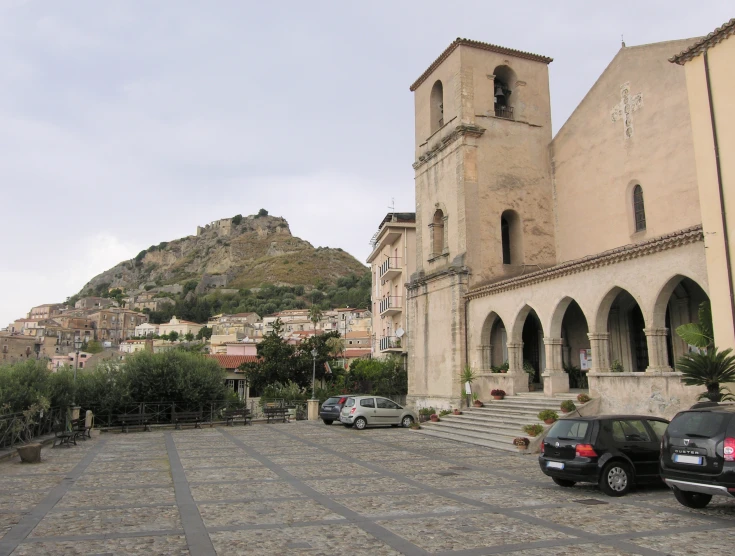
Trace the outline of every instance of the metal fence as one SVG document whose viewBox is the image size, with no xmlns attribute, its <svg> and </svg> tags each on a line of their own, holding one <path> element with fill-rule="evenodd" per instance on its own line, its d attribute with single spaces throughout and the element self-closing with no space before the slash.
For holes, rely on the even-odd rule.
<svg viewBox="0 0 735 556">
<path fill-rule="evenodd" d="M 0 448 L 4 448 L 25 442 L 26 440 L 23 436 L 25 428 L 25 418 L 23 413 L 11 413 L 13 414 L 0 415 Z M 38 422 L 30 428 L 30 433 L 31 439 L 48 434 L 65 426 L 67 421 L 67 412 L 66 408 L 53 407 L 32 419 Z"/>
<path fill-rule="evenodd" d="M 175 415 L 178 413 L 202 411 L 202 422 L 212 423 L 224 421 L 224 411 L 232 409 L 238 409 L 244 406 L 243 402 L 220 401 L 210 401 L 199 403 L 165 402 L 137 402 L 121 405 L 113 408 L 90 405 L 82 407 L 81 416 L 88 410 L 92 410 L 94 417 L 94 427 L 102 429 L 115 427 L 121 425 L 121 415 L 146 415 L 149 424 L 171 425 L 175 423 Z"/>
<path fill-rule="evenodd" d="M 251 398 L 249 401 L 251 414 L 253 419 L 264 419 L 265 417 L 263 410 L 264 407 L 283 407 L 288 409 L 292 418 L 297 419 L 306 419 L 307 415 L 307 402 L 303 400 L 288 400 L 280 398 Z"/>
</svg>

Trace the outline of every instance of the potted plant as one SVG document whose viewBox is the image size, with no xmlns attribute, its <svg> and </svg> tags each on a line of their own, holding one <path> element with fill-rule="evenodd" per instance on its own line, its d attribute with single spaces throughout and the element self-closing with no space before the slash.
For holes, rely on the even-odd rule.
<svg viewBox="0 0 735 556">
<path fill-rule="evenodd" d="M 477 376 L 473 369 L 467 364 L 463 369 L 460 376 L 459 380 L 465 390 L 466 401 L 468 408 L 470 404 L 470 398 L 472 390 L 471 386 L 473 382 L 477 379 Z"/>
<path fill-rule="evenodd" d="M 15 420 L 12 426 L 12 431 L 25 443 L 16 448 L 22 462 L 27 463 L 37 463 L 41 461 L 41 451 L 42 445 L 36 442 L 32 442 L 33 438 L 34 429 L 50 406 L 49 402 L 46 398 L 41 396 L 38 400 L 22 413 L 20 417 Z"/>
<path fill-rule="evenodd" d="M 491 396 L 492 396 L 494 400 L 501 400 L 505 398 L 506 393 L 504 390 L 500 389 L 493 389 L 491 392 Z"/>
<path fill-rule="evenodd" d="M 527 373 L 528 377 L 528 381 L 529 391 L 535 391 L 535 387 L 534 380 L 536 371 L 532 364 L 528 361 L 524 361 L 523 366 L 523 370 Z"/>
<path fill-rule="evenodd" d="M 417 430 L 421 429 L 421 425 L 417 422 L 413 421 L 409 426 L 409 430 Z"/>
<path fill-rule="evenodd" d="M 462 415 L 462 411 L 460 409 L 456 408 L 453 410 L 453 414 L 456 415 Z"/>
<path fill-rule="evenodd" d="M 581 393 L 577 395 L 577 400 L 580 404 L 584 404 L 590 401 L 591 399 L 589 395 L 585 393 Z"/>
<path fill-rule="evenodd" d="M 517 447 L 519 451 L 523 451 L 527 449 L 530 443 L 529 439 L 525 437 L 516 437 L 513 441 L 513 445 Z"/>
<path fill-rule="evenodd" d="M 558 414 L 554 411 L 549 409 L 546 409 L 539 412 L 538 417 L 540 420 L 544 421 L 545 424 L 549 425 L 554 423 L 559 418 Z"/>
<path fill-rule="evenodd" d="M 572 400 L 563 400 L 560 405 L 560 410 L 561 408 L 562 413 L 568 413 L 572 411 L 576 410 L 576 406 Z"/>
<path fill-rule="evenodd" d="M 490 369 L 492 373 L 503 373 L 503 374 L 507 373 L 507 372 L 509 368 L 509 362 L 506 360 L 502 365 L 498 366 L 491 366 L 491 368 Z"/>
<path fill-rule="evenodd" d="M 434 413 L 430 415 L 430 420 L 433 422 L 439 422 L 440 420 L 439 416 L 435 413 Z"/>
<path fill-rule="evenodd" d="M 429 420 L 430 416 L 431 415 L 435 413 L 433 407 L 425 407 L 419 409 L 419 421 L 422 422 Z"/>
<path fill-rule="evenodd" d="M 439 416 L 440 418 L 450 414 L 452 413 L 450 410 L 446 409 L 439 411 Z"/>
<path fill-rule="evenodd" d="M 476 407 L 482 407 L 484 406 L 483 402 L 479 400 L 479 394 L 474 392 L 472 396 L 473 400 L 473 405 Z"/>
<path fill-rule="evenodd" d="M 539 424 L 530 424 L 524 426 L 522 430 L 530 436 L 535 437 L 543 431 L 543 426 Z"/>
</svg>

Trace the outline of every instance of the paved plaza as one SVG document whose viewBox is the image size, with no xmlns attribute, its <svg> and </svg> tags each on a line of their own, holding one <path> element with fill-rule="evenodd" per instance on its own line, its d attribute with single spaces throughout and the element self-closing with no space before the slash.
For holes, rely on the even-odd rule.
<svg viewBox="0 0 735 556">
<path fill-rule="evenodd" d="M 562 490 L 540 473 L 535 456 L 507 453 L 433 438 L 405 429 L 354 430 L 308 422 L 106 435 L 70 448 L 44 449 L 44 463 L 24 466 L 15 460 L 0 463 L 0 556 L 170 554 L 212 555 L 269 554 L 380 555 L 403 554 L 520 554 L 541 556 L 595 554 L 615 555 L 729 554 L 735 540 L 735 503 L 717 498 L 705 511 L 682 508 L 666 488 L 647 488 L 620 499 L 607 498 L 591 485 Z"/>
</svg>

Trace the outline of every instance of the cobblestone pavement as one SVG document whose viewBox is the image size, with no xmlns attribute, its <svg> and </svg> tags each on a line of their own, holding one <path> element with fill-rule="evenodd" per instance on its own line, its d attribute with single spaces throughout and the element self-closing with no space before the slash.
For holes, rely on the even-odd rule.
<svg viewBox="0 0 735 556">
<path fill-rule="evenodd" d="M 676 555 L 729 553 L 735 539 L 735 502 L 716 497 L 704 511 L 680 507 L 666 487 L 648 488 L 619 499 L 608 498 L 591 485 L 560 489 L 540 472 L 534 456 L 508 453 L 428 437 L 403 429 L 356 430 L 307 422 L 294 423 L 103 435 L 72 448 L 44 449 L 42 465 L 23 465 L 15 461 L 0 463 L 0 555 L 160 555 L 320 554 L 331 555 L 453 554 L 466 556 L 490 554 L 559 555 Z"/>
</svg>

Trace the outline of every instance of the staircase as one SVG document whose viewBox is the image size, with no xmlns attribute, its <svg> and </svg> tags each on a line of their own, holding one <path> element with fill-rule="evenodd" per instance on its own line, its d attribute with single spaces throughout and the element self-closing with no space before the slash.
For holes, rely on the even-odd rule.
<svg viewBox="0 0 735 556">
<path fill-rule="evenodd" d="M 500 400 L 490 400 L 481 408 L 462 408 L 463 415 L 450 414 L 442 417 L 440 422 L 424 422 L 419 432 L 431 436 L 484 446 L 517 453 L 517 449 L 512 443 L 513 439 L 520 436 L 528 436 L 521 430 L 524 425 L 538 423 L 544 425 L 537 416 L 542 409 L 552 409 L 561 415 L 560 404 L 565 399 L 576 401 L 577 391 L 545 398 L 543 393 L 523 393 Z"/>
</svg>

